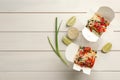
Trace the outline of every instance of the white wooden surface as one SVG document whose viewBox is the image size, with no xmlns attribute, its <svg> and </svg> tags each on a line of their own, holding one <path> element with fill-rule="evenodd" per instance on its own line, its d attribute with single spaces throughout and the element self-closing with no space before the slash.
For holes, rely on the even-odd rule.
<svg viewBox="0 0 120 80">
<path fill-rule="evenodd" d="M 120 80 L 120 47 L 120 4 L 119 6 L 120 2 L 119 0 L 91 0 L 93 1 L 87 0 L 0 0 L 0 80 L 57 80 L 110 80 Z M 115 12 L 115 18 L 111 24 L 108 31 L 104 34 L 98 44 L 99 45 L 98 50 L 98 57 L 96 61 L 95 65 L 90 76 L 85 75 L 80 72 L 76 72 L 72 70 L 72 64 L 70 64 L 70 67 L 66 67 L 58 58 L 52 51 L 49 45 L 47 40 L 47 36 L 50 36 L 53 40 L 54 38 L 54 20 L 56 16 L 60 19 L 58 20 L 63 20 L 63 23 L 60 32 L 59 36 L 60 40 L 62 36 L 66 34 L 67 28 L 65 27 L 65 23 L 68 18 L 72 16 L 76 16 L 77 18 L 77 22 L 75 26 L 79 28 L 81 31 L 82 27 L 81 21 L 82 22 L 83 20 L 85 15 L 89 10 L 100 6 L 108 6 L 112 8 Z M 112 42 L 113 46 L 112 51 L 108 54 L 102 54 L 100 51 L 101 48 L 107 41 Z M 66 47 L 59 39 L 60 44 L 60 48 L 62 51 L 64 56 L 64 51 Z M 91 45 L 91 43 L 88 44 Z"/>
</svg>

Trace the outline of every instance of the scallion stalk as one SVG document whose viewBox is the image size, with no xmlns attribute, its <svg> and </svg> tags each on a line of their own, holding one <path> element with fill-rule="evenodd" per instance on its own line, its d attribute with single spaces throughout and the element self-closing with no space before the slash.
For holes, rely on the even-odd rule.
<svg viewBox="0 0 120 80">
<path fill-rule="evenodd" d="M 58 20 L 56 16 L 55 21 L 55 48 L 53 45 L 49 37 L 48 36 L 48 41 L 51 47 L 54 52 L 60 59 L 65 65 L 69 65 L 67 63 L 63 58 L 59 49 L 58 38 L 59 29 L 60 29 L 62 22 L 61 22 L 58 27 Z"/>
</svg>

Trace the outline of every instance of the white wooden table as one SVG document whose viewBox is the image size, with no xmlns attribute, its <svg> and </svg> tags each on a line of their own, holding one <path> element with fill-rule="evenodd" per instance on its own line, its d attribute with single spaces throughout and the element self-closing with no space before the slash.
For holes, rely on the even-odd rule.
<svg viewBox="0 0 120 80">
<path fill-rule="evenodd" d="M 120 1 L 118 0 L 0 0 L 0 80 L 120 80 Z M 65 25 L 66 20 L 72 16 L 76 16 L 79 22 L 79 20 L 81 20 L 86 13 L 87 12 L 95 6 L 103 6 L 103 5 L 111 7 L 115 12 L 115 18 L 113 22 L 111 23 L 113 24 L 107 32 L 102 37 L 98 52 L 98 57 L 95 65 L 90 76 L 84 74 L 80 72 L 73 71 L 71 66 L 70 68 L 66 67 L 58 58 L 53 52 L 50 47 L 47 40 L 47 36 L 50 36 L 53 40 L 54 38 L 54 21 L 56 16 L 60 19 L 58 20 L 63 20 L 63 22 L 59 36 L 61 40 L 61 38 L 64 34 L 65 35 L 67 29 Z M 101 47 L 107 42 L 111 42 L 113 45 L 112 51 L 108 54 L 102 54 L 100 51 Z M 60 47 L 63 53 L 66 47 L 60 40 Z M 79 26 L 79 23 L 78 25 L 75 26 Z"/>
</svg>

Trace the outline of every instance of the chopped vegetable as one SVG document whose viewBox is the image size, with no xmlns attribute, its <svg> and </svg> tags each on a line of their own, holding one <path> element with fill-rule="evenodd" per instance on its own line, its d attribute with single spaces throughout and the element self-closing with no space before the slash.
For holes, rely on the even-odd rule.
<svg viewBox="0 0 120 80">
<path fill-rule="evenodd" d="M 67 21 L 66 26 L 71 27 L 75 24 L 76 20 L 76 18 L 77 17 L 73 16 Z"/>
<path fill-rule="evenodd" d="M 68 38 L 72 40 L 74 40 L 79 36 L 79 32 L 77 28 L 73 27 L 71 27 L 68 29 L 67 36 Z"/>
<path fill-rule="evenodd" d="M 105 44 L 102 49 L 101 51 L 104 53 L 106 53 L 110 51 L 112 47 L 112 45 L 109 41 L 109 43 Z"/>
<path fill-rule="evenodd" d="M 82 67 L 87 67 L 92 68 L 94 64 L 96 56 L 96 54 L 97 52 L 93 50 L 89 47 L 82 47 L 84 48 L 80 48 L 78 51 L 77 55 L 75 56 L 74 63 Z"/>
<path fill-rule="evenodd" d="M 62 40 L 65 45 L 68 45 L 73 42 L 68 38 L 65 36 L 62 38 Z"/>
<path fill-rule="evenodd" d="M 95 14 L 90 20 L 89 19 L 87 24 L 86 27 L 90 29 L 91 33 L 92 32 L 96 34 L 97 33 L 99 36 L 103 34 L 106 30 L 108 25 L 109 25 L 109 22 L 103 17 L 97 14 Z M 95 33 L 95 32 L 96 32 L 96 33 Z"/>
<path fill-rule="evenodd" d="M 58 21 L 56 16 L 55 21 L 55 48 L 51 42 L 50 38 L 48 36 L 48 41 L 52 49 L 55 53 L 61 60 L 66 66 L 67 64 L 67 63 L 63 58 L 59 49 L 58 39 L 58 35 L 61 24 L 60 22 L 59 27 L 58 26 Z"/>
</svg>

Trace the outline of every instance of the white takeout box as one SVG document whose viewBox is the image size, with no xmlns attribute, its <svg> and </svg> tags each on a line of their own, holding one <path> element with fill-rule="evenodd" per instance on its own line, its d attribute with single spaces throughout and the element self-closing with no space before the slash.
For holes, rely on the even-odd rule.
<svg viewBox="0 0 120 80">
<path fill-rule="evenodd" d="M 74 59 L 78 51 L 79 47 L 80 46 L 73 43 L 71 43 L 71 45 L 70 43 L 66 49 L 65 54 L 67 60 L 73 63 L 74 63 L 74 61 Z M 91 69 L 92 68 L 81 67 L 75 64 L 73 66 L 73 68 L 74 70 L 79 71 L 83 70 L 83 73 L 90 75 Z"/>
<path fill-rule="evenodd" d="M 110 22 L 112 21 L 115 15 L 113 10 L 111 8 L 104 6 L 102 7 L 101 7 L 97 10 L 98 11 L 93 14 L 95 14 L 96 13 L 100 15 Z M 82 34 L 86 40 L 87 40 L 91 42 L 95 42 L 101 37 L 99 37 L 89 30 L 88 28 L 84 27 L 83 31 L 82 29 Z M 89 16 L 88 19 L 88 20 L 92 18 L 93 15 L 88 14 L 85 16 Z"/>
</svg>

